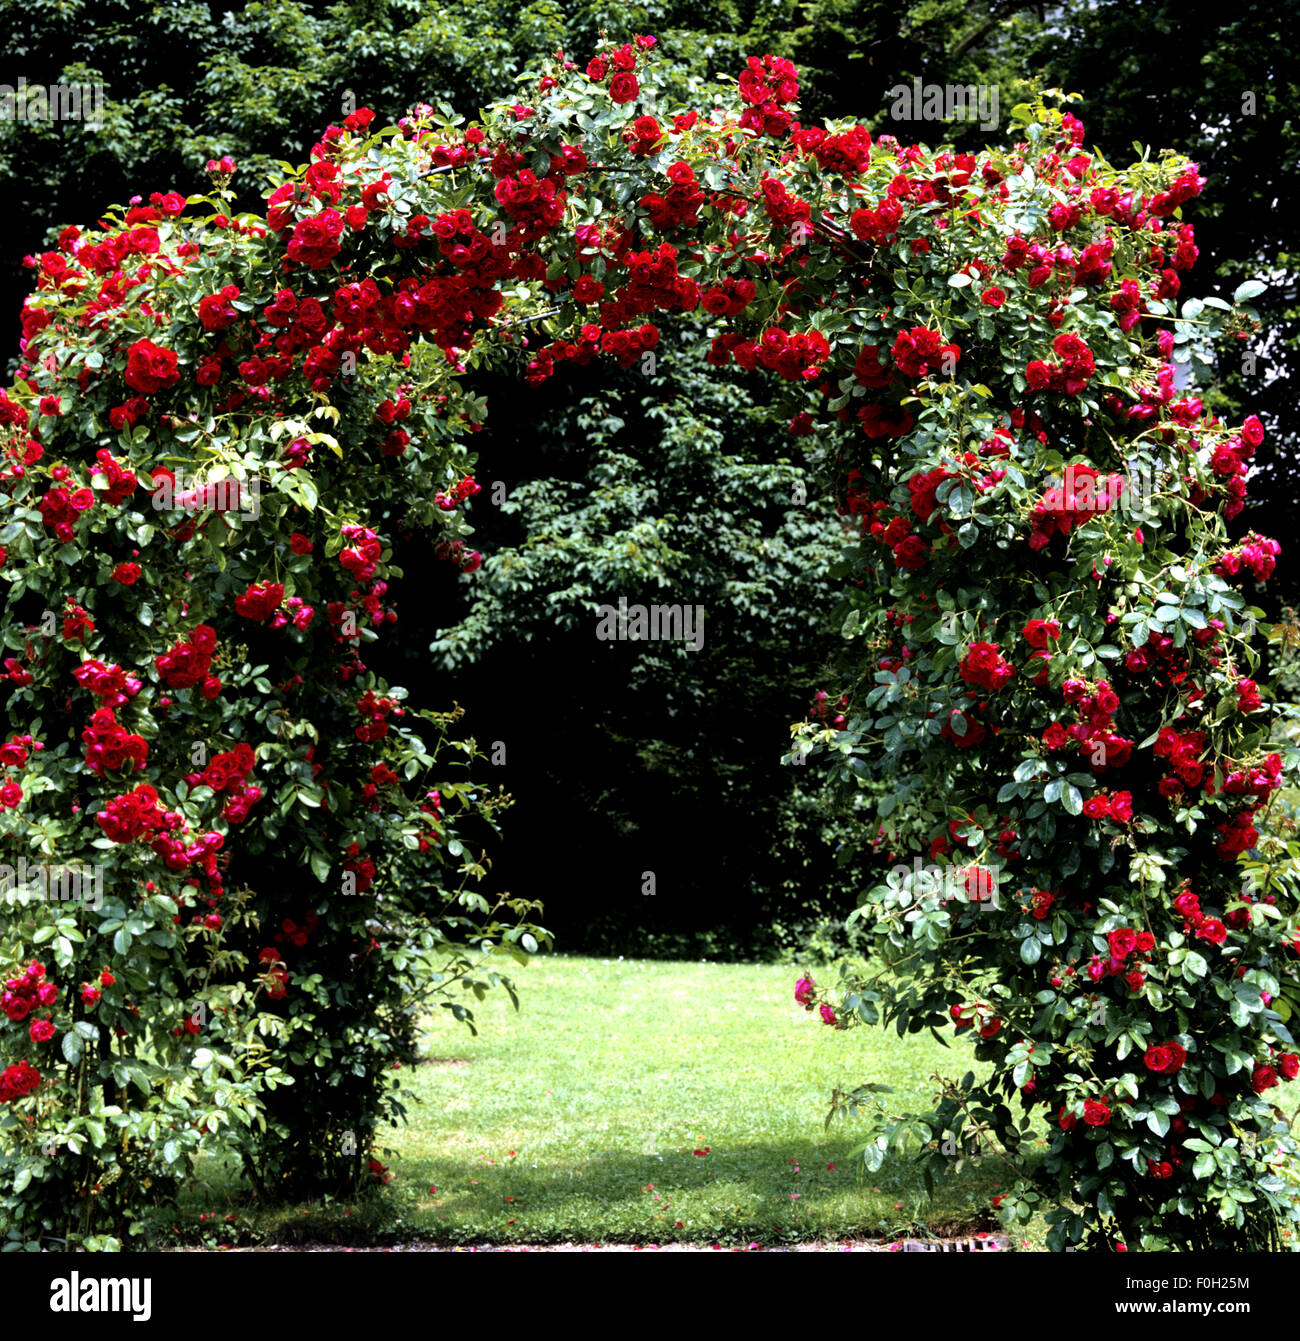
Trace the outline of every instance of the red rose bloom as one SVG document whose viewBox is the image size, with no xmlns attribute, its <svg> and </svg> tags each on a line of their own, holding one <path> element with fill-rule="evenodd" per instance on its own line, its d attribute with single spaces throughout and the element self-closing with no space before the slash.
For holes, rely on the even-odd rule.
<svg viewBox="0 0 1300 1341">
<path fill-rule="evenodd" d="M 228 327 L 238 319 L 238 314 L 231 304 L 233 299 L 239 296 L 240 291 L 236 285 L 227 285 L 218 293 L 201 298 L 198 305 L 198 314 L 203 328 L 208 331 L 219 331 Z"/>
<path fill-rule="evenodd" d="M 610 83 L 609 91 L 612 99 L 616 104 L 625 104 L 636 99 L 640 91 L 640 87 L 636 76 L 629 72 L 620 72 L 614 76 Z"/>
<path fill-rule="evenodd" d="M 1126 958 L 1137 946 L 1137 934 L 1129 928 L 1120 928 L 1109 933 L 1108 942 L 1111 955 L 1120 959 Z"/>
<path fill-rule="evenodd" d="M 341 249 L 341 239 L 345 224 L 343 216 L 333 209 L 325 209 L 320 214 L 303 219 L 297 223 L 287 248 L 287 254 L 290 259 L 305 264 L 312 270 L 324 269 Z"/>
<path fill-rule="evenodd" d="M 1215 944 L 1221 944 L 1225 942 L 1227 937 L 1227 928 L 1221 920 L 1214 918 L 1206 918 L 1197 929 L 1196 935 Z"/>
<path fill-rule="evenodd" d="M 1276 1072 L 1273 1067 L 1261 1064 L 1256 1066 L 1252 1072 L 1251 1081 L 1252 1088 L 1257 1094 L 1261 1094 L 1267 1090 L 1276 1086 L 1278 1082 Z"/>
<path fill-rule="evenodd" d="M 235 605 L 236 612 L 245 618 L 259 622 L 265 620 L 281 605 L 284 595 L 284 586 L 277 583 L 256 583 L 250 585 L 246 591 L 236 598 Z"/>
<path fill-rule="evenodd" d="M 1027 643 L 1035 649 L 1045 649 L 1050 641 L 1056 640 L 1060 633 L 1060 625 L 1058 621 L 1052 620 L 1030 619 L 1023 629 L 1023 635 Z"/>
<path fill-rule="evenodd" d="M 143 339 L 130 346 L 125 377 L 128 387 L 145 394 L 152 394 L 176 384 L 179 380 L 176 352 L 158 346 L 148 339 Z"/>
<path fill-rule="evenodd" d="M 1084 1120 L 1086 1124 L 1094 1127 L 1108 1125 L 1111 1117 L 1111 1110 L 1104 1102 L 1093 1100 L 1086 1100 L 1084 1107 Z"/>
<path fill-rule="evenodd" d="M 1144 1059 L 1147 1069 L 1158 1074 L 1172 1075 L 1181 1070 L 1186 1060 L 1186 1051 L 1175 1041 L 1171 1040 L 1161 1045 L 1156 1045 L 1147 1049 Z"/>
</svg>

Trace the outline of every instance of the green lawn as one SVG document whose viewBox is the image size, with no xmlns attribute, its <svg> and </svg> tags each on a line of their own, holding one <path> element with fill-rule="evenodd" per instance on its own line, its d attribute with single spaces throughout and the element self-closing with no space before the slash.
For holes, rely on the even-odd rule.
<svg viewBox="0 0 1300 1341">
<path fill-rule="evenodd" d="M 258 1218 L 260 1231 L 300 1238 L 381 1232 L 444 1241 L 737 1242 L 876 1236 L 996 1228 L 989 1205 L 1008 1171 L 989 1157 L 930 1202 L 909 1169 L 890 1163 L 863 1182 L 849 1153 L 859 1137 L 842 1119 L 824 1131 L 831 1090 L 869 1080 L 890 1084 L 900 1105 L 928 1108 L 936 1069 L 959 1077 L 969 1059 L 926 1036 L 903 1039 L 880 1030 L 835 1031 L 793 1003 L 795 969 L 779 966 L 604 960 L 558 956 L 536 959 L 519 978 L 522 1008 L 517 1015 L 502 994 L 478 1008 L 479 1036 L 443 1017 L 430 1021 L 429 1056 L 406 1080 L 411 1125 L 382 1134 L 392 1178 L 383 1196 L 359 1207 L 315 1206 Z"/>
</svg>

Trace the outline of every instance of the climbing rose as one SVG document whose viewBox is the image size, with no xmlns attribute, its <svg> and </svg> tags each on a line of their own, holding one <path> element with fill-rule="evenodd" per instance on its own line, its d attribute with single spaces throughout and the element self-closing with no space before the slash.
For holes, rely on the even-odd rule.
<svg viewBox="0 0 1300 1341">
<path fill-rule="evenodd" d="M 1102 1126 L 1110 1124 L 1111 1110 L 1104 1102 L 1092 1100 L 1086 1100 L 1084 1107 L 1084 1122 L 1091 1126 Z"/>
</svg>

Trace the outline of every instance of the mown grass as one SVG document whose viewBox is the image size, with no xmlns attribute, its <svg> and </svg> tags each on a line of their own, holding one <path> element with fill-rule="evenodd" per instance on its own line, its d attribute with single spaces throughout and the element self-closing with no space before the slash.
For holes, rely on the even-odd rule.
<svg viewBox="0 0 1300 1341">
<path fill-rule="evenodd" d="M 220 1176 L 186 1209 L 190 1226 L 204 1213 L 218 1240 L 237 1232 L 288 1239 L 388 1236 L 458 1242 L 740 1242 L 961 1233 L 997 1228 L 990 1202 L 1009 1172 L 990 1156 L 939 1189 L 932 1203 L 907 1163 L 892 1161 L 864 1180 L 849 1153 L 860 1138 L 853 1122 L 838 1120 L 824 1131 L 831 1090 L 870 1080 L 892 1087 L 891 1104 L 921 1112 L 930 1107 L 936 1070 L 957 1078 L 970 1066 L 965 1051 L 944 1048 L 928 1035 L 903 1038 L 877 1030 L 834 1031 L 793 1003 L 794 970 L 779 966 L 610 960 L 557 956 L 534 960 L 520 981 L 522 1009 L 517 1015 L 502 994 L 478 1007 L 479 1036 L 441 1017 L 430 1021 L 427 1061 L 407 1073 L 410 1124 L 381 1137 L 392 1180 L 381 1194 L 354 1205 L 318 1205 L 257 1212 Z"/>
</svg>

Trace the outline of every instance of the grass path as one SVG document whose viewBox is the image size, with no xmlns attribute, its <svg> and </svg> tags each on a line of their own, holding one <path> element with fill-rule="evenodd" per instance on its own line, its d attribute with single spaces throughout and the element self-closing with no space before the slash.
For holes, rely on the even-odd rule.
<svg viewBox="0 0 1300 1341">
<path fill-rule="evenodd" d="M 431 1022 L 430 1054 L 440 1060 L 415 1067 L 405 1084 L 411 1123 L 380 1135 L 392 1173 L 388 1203 L 404 1234 L 451 1242 L 735 1242 L 898 1235 L 919 1224 L 943 1233 L 962 1227 L 994 1228 L 987 1211 L 1005 1171 L 989 1159 L 929 1202 L 910 1170 L 891 1163 L 862 1183 L 848 1154 L 858 1139 L 849 1123 L 822 1129 L 832 1088 L 872 1080 L 890 1085 L 900 1106 L 929 1106 L 934 1070 L 960 1075 L 967 1058 L 926 1036 L 901 1039 L 878 1030 L 835 1031 L 793 1003 L 794 970 L 781 966 L 615 961 L 557 956 L 534 961 L 520 977 L 522 1008 L 517 1016 L 502 995 L 479 1007 L 479 1037 L 443 1018 Z"/>
</svg>

